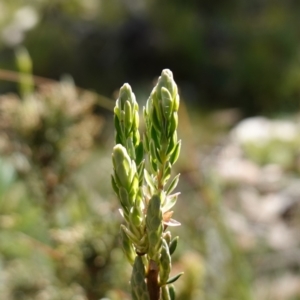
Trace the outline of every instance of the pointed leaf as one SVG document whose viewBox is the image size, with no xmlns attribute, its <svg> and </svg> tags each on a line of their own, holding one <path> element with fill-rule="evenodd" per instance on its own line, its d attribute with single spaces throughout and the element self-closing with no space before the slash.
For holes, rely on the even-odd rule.
<svg viewBox="0 0 300 300">
<path fill-rule="evenodd" d="M 143 159 L 144 151 L 143 144 L 141 141 L 138 146 L 135 148 L 136 158 L 136 165 L 139 166 Z"/>
<path fill-rule="evenodd" d="M 124 231 L 127 235 L 129 239 L 134 243 L 132 244 L 139 244 L 139 238 L 134 235 L 125 225 L 121 224 L 121 226 Z"/>
<path fill-rule="evenodd" d="M 174 150 L 177 143 L 177 132 L 175 131 L 171 136 L 170 138 L 169 136 L 169 144 L 167 150 L 166 155 L 170 155 Z"/>
<path fill-rule="evenodd" d="M 154 142 L 155 146 L 155 148 L 160 148 L 161 146 L 161 144 L 159 140 L 160 132 L 155 130 L 154 126 L 151 126 L 151 138 Z"/>
<path fill-rule="evenodd" d="M 166 119 L 169 119 L 172 112 L 173 106 L 173 102 L 172 97 L 169 91 L 164 87 L 161 88 L 161 93 L 163 109 L 164 114 Z"/>
<path fill-rule="evenodd" d="M 119 189 L 119 197 L 122 207 L 128 211 L 129 211 L 131 206 L 129 201 L 129 197 L 128 193 L 125 188 L 121 187 Z"/>
<path fill-rule="evenodd" d="M 132 112 L 132 108 L 130 102 L 127 100 L 125 103 L 124 112 L 125 110 L 125 123 L 124 121 L 126 135 L 128 135 L 130 133 L 132 126 L 132 118 L 133 120 Z"/>
<path fill-rule="evenodd" d="M 138 105 L 135 111 L 134 110 L 133 118 L 133 122 L 132 127 L 133 125 L 133 130 L 138 130 L 139 124 L 139 120 Z"/>
<path fill-rule="evenodd" d="M 160 123 L 159 119 L 156 109 L 153 109 L 153 112 L 151 116 L 151 123 L 154 127 L 156 131 L 160 132 L 162 130 L 161 125 L 161 121 Z"/>
<path fill-rule="evenodd" d="M 168 211 L 169 210 L 176 204 L 178 197 L 180 194 L 180 192 L 170 195 L 167 196 L 164 204 L 162 209 L 163 213 Z"/>
<path fill-rule="evenodd" d="M 122 249 L 131 265 L 133 265 L 136 255 L 135 250 L 134 252 L 134 248 L 132 244 L 132 243 L 125 232 L 123 227 L 121 227 L 120 233 L 121 239 Z"/>
<path fill-rule="evenodd" d="M 165 285 L 161 287 L 161 296 L 162 300 L 171 300 L 169 293 L 169 291 L 168 287 Z"/>
<path fill-rule="evenodd" d="M 170 184 L 167 190 L 167 195 L 168 195 L 176 188 L 179 181 L 180 173 L 177 175 L 176 175 Z"/>
<path fill-rule="evenodd" d="M 144 159 L 138 166 L 138 170 L 137 170 L 139 178 L 139 186 L 142 186 L 143 182 L 144 176 L 143 177 L 144 173 L 145 161 Z"/>
<path fill-rule="evenodd" d="M 159 153 L 156 147 L 155 148 L 155 144 L 153 140 L 151 140 L 150 143 L 150 153 L 152 157 L 162 164 L 161 158 Z"/>
<path fill-rule="evenodd" d="M 171 114 L 168 131 L 168 135 L 171 136 L 176 130 L 178 126 L 178 116 L 177 112 L 174 112 Z"/>
<path fill-rule="evenodd" d="M 150 163 L 152 170 L 153 173 L 156 173 L 158 171 L 158 167 L 155 159 L 150 158 Z"/>
<path fill-rule="evenodd" d="M 169 250 L 171 256 L 175 251 L 177 247 L 179 237 L 177 236 L 170 242 L 169 249 Z"/>
<path fill-rule="evenodd" d="M 181 147 L 181 139 L 177 144 L 174 150 L 174 151 L 171 155 L 170 159 L 170 163 L 173 165 L 177 160 L 179 156 Z"/>
<path fill-rule="evenodd" d="M 153 191 L 156 191 L 156 188 L 154 180 L 145 168 L 144 171 L 144 177 L 146 181 L 146 183 L 150 186 Z"/>
<path fill-rule="evenodd" d="M 149 152 L 150 148 L 149 150 L 149 142 L 148 135 L 146 134 L 143 135 L 143 141 L 142 139 L 143 143 L 143 146 L 146 153 Z"/>
<path fill-rule="evenodd" d="M 160 262 L 159 275 L 160 281 L 160 285 L 163 286 L 167 282 L 171 269 L 171 257 L 169 252 L 169 248 L 165 239 L 162 239 L 162 244 Z"/>
<path fill-rule="evenodd" d="M 175 300 L 176 296 L 175 289 L 173 285 L 169 285 L 169 290 L 170 300 Z"/>
<path fill-rule="evenodd" d="M 112 186 L 116 194 L 119 196 L 119 189 L 115 180 L 114 176 L 112 174 L 111 176 L 111 180 Z"/>
<path fill-rule="evenodd" d="M 170 284 L 173 283 L 179 279 L 184 273 L 185 272 L 182 272 L 168 279 L 168 282 L 167 280 L 166 284 Z"/>
<path fill-rule="evenodd" d="M 150 299 L 145 280 L 145 267 L 143 263 L 142 258 L 141 256 L 136 256 L 133 268 L 131 280 L 131 284 L 132 294 L 133 299 L 144 300 L 150 300 Z"/>
<path fill-rule="evenodd" d="M 117 115 L 115 113 L 114 118 L 114 122 L 116 133 L 116 137 L 119 136 L 117 137 L 122 137 L 122 131 L 120 125 L 120 121 Z M 117 144 L 118 144 L 117 140 L 116 143 Z"/>
</svg>

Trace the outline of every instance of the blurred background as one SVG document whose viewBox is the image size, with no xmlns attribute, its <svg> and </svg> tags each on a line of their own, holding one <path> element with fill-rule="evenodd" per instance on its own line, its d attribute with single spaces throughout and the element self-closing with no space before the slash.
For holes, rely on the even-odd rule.
<svg viewBox="0 0 300 300">
<path fill-rule="evenodd" d="M 52 0 L 8 1 L 0 0 L 0 296 L 6 300 L 109 300 L 131 299 L 128 284 L 131 268 L 120 249 L 118 235 L 121 218 L 118 212 L 119 205 L 110 185 L 111 153 L 114 142 L 113 116 L 112 112 L 119 88 L 125 81 L 131 85 L 141 108 L 145 103 L 157 78 L 165 67 L 171 69 L 180 91 L 179 132 L 184 147 L 174 173 L 182 173 L 178 191 L 182 192 L 174 213 L 183 226 L 172 231 L 173 236 L 180 235 L 179 249 L 173 259 L 174 274 L 182 270 L 186 273 L 176 284 L 177 300 L 300 300 L 300 118 L 299 111 L 300 89 L 300 2 L 292 0 L 281 1 L 233 0 L 224 1 L 190 0 L 165 1 L 145 0 Z"/>
</svg>

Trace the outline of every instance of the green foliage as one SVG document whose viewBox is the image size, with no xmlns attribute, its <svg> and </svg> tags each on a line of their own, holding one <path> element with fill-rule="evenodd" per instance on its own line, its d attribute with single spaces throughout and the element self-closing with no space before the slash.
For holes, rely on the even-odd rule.
<svg viewBox="0 0 300 300">
<path fill-rule="evenodd" d="M 40 299 L 41 295 L 49 299 L 69 299 L 76 296 L 82 299 L 90 299 L 105 297 L 105 285 L 111 285 L 112 276 L 104 271 L 108 266 L 110 261 L 114 261 L 118 270 L 119 255 L 112 256 L 116 244 L 117 222 L 113 216 L 107 217 L 105 212 L 107 208 L 105 203 L 96 204 L 92 197 L 92 188 L 85 188 L 80 177 L 80 169 L 90 156 L 103 123 L 103 117 L 94 114 L 97 99 L 90 93 L 78 91 L 71 80 L 66 80 L 62 82 L 43 85 L 38 90 L 24 93 L 21 98 L 16 95 L 2 95 L 0 107 L 1 114 L 0 127 L 1 152 L 0 169 L 0 218 L 1 242 L 0 251 L 1 273 L 5 275 L 0 288 L 2 297 L 9 300 L 22 299 Z"/>
<path fill-rule="evenodd" d="M 95 138 L 103 123 L 102 118 L 95 116 L 92 112 L 97 100 L 90 95 L 83 93 L 78 93 L 71 80 L 55 84 L 43 85 L 38 92 L 27 94 L 21 99 L 15 95 L 2 96 L 0 105 L 1 119 L 0 126 L 3 141 L 1 153 L 11 160 L 19 175 L 32 186 L 32 194 L 40 198 L 50 211 L 59 200 L 61 187 L 67 184 L 73 171 L 82 164 L 87 157 L 92 146 Z"/>
</svg>

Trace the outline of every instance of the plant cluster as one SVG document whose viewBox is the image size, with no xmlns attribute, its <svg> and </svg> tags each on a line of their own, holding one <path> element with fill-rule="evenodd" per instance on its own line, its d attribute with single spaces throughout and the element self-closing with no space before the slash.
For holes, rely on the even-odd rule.
<svg viewBox="0 0 300 300">
<path fill-rule="evenodd" d="M 112 176 L 112 186 L 120 201 L 121 207 L 120 211 L 125 221 L 121 226 L 121 237 L 123 250 L 128 260 L 133 266 L 131 281 L 132 297 L 136 300 L 175 300 L 175 291 L 171 284 L 179 278 L 182 273 L 170 278 L 171 266 L 172 266 L 171 257 L 177 246 L 178 237 L 171 239 L 171 232 L 166 230 L 170 226 L 177 226 L 181 224 L 172 218 L 173 213 L 172 208 L 176 203 L 179 193 L 172 193 L 179 181 L 179 174 L 172 179 L 171 173 L 172 167 L 179 157 L 181 143 L 177 137 L 179 98 L 177 86 L 173 79 L 173 73 L 169 70 L 163 70 L 144 108 L 143 113 L 146 129 L 142 139 L 139 130 L 139 108 L 133 92 L 127 83 L 122 86 L 114 111 L 115 135 L 116 144 L 113 149 L 112 157 L 114 172 Z"/>
<path fill-rule="evenodd" d="M 37 196 L 46 200 L 49 209 L 59 200 L 62 186 L 67 182 L 70 176 L 86 159 L 103 122 L 101 118 L 93 114 L 93 109 L 96 103 L 95 97 L 88 93 L 79 93 L 72 82 L 66 80 L 60 83 L 43 85 L 37 92 L 27 94 L 21 100 L 17 95 L 13 94 L 2 96 L 0 100 L 0 151 L 2 155 L 8 156 L 17 170 L 19 175 L 29 182 L 34 182 L 32 191 L 36 193 L 43 192 Z M 39 188 L 35 187 L 37 181 Z"/>
</svg>

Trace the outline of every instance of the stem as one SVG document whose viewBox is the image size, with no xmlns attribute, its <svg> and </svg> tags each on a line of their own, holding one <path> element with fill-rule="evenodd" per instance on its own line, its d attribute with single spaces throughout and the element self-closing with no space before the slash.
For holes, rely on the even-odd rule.
<svg viewBox="0 0 300 300">
<path fill-rule="evenodd" d="M 150 298 L 150 300 L 159 300 L 160 298 L 160 287 L 158 283 L 158 280 L 159 268 L 156 262 L 152 260 L 150 260 L 148 268 L 147 281 L 147 286 Z"/>
</svg>

